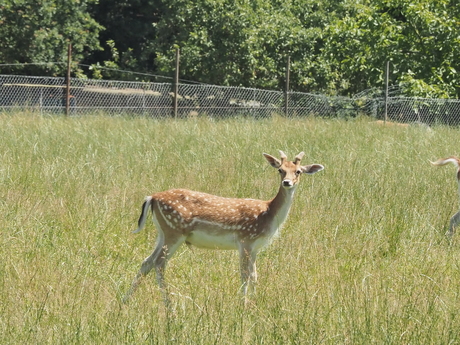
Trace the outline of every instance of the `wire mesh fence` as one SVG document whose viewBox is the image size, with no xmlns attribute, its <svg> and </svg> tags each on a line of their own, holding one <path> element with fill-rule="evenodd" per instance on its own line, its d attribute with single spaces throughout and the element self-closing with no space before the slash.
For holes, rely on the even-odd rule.
<svg viewBox="0 0 460 345">
<path fill-rule="evenodd" d="M 276 114 L 291 117 L 317 116 L 322 117 L 354 117 L 360 115 L 366 115 L 377 119 L 405 123 L 418 122 L 430 125 L 435 124 L 460 125 L 460 101 L 445 99 L 426 99 L 402 97 L 397 87 L 390 89 L 389 96 L 386 100 L 381 89 L 367 90 L 350 98 L 346 97 L 333 97 L 310 93 L 273 91 L 239 87 L 227 87 L 211 85 L 183 84 L 178 85 L 177 108 L 174 107 L 175 96 L 172 83 L 156 83 L 79 79 L 71 78 L 69 103 L 70 115 L 81 115 L 98 112 L 102 112 L 111 115 L 138 115 L 156 118 L 178 117 L 182 118 L 204 116 L 216 118 L 224 118 L 241 116 L 258 119 L 271 117 Z M 66 106 L 66 82 L 65 78 L 0 75 L 0 111 L 18 110 L 37 111 L 41 113 L 64 113 Z"/>
</svg>

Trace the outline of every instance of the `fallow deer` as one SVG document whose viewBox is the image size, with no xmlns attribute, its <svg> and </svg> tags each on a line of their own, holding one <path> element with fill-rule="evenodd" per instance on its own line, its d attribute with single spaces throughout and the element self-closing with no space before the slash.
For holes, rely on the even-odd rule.
<svg viewBox="0 0 460 345">
<path fill-rule="evenodd" d="M 286 219 L 292 203 L 295 191 L 302 173 L 313 174 L 325 168 L 319 164 L 303 165 L 299 164 L 305 153 L 299 153 L 293 161 L 289 161 L 284 153 L 280 150 L 281 160 L 267 154 L 263 154 L 270 165 L 278 170 L 281 178 L 281 183 L 278 193 L 273 199 L 266 201 L 250 199 L 227 198 L 184 189 L 175 189 L 156 193 L 150 196 L 146 197 L 138 223 L 138 228 L 133 233 L 141 231 L 145 224 L 148 211 L 152 210 L 154 223 L 158 232 L 156 246 L 152 254 L 144 260 L 138 273 L 124 299 L 125 303 L 137 288 L 142 278 L 155 268 L 157 281 L 163 294 L 167 305 L 169 302 L 165 288 L 164 273 L 167 262 L 182 243 L 200 248 L 238 250 L 240 259 L 240 270 L 243 294 L 246 298 L 249 286 L 253 287 L 257 280 L 256 265 L 256 256 L 260 249 L 270 243 L 272 238 L 276 235 Z"/>
<path fill-rule="evenodd" d="M 451 157 L 439 159 L 436 161 L 431 163 L 436 166 L 441 166 L 445 165 L 449 163 L 453 163 L 456 167 L 457 171 L 456 175 L 458 183 L 458 192 L 460 197 L 460 159 L 454 156 Z M 451 217 L 448 235 L 451 236 L 453 235 L 455 231 L 457 226 L 460 222 L 460 211 L 458 211 L 455 215 Z"/>
</svg>

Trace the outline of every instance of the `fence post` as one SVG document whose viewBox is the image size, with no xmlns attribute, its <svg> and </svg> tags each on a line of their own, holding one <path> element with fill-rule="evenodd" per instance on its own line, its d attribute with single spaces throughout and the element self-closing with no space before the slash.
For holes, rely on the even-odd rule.
<svg viewBox="0 0 460 345">
<path fill-rule="evenodd" d="M 180 55 L 179 48 L 177 48 L 176 51 L 176 65 L 174 81 L 174 102 L 173 104 L 174 118 L 177 118 L 178 112 L 178 96 L 179 76 L 179 61 Z"/>
<path fill-rule="evenodd" d="M 387 121 L 388 107 L 388 92 L 389 74 L 389 61 L 386 62 L 385 77 L 385 89 L 384 108 L 384 123 L 385 125 Z"/>
<path fill-rule="evenodd" d="M 72 47 L 71 43 L 69 43 L 68 48 L 67 65 L 66 82 L 65 101 L 65 112 L 66 116 L 69 116 L 70 102 L 70 85 L 71 65 L 71 59 Z"/>
<path fill-rule="evenodd" d="M 284 109 L 286 118 L 288 116 L 289 100 L 289 96 L 288 91 L 289 93 L 290 75 L 290 56 L 287 57 L 286 73 L 286 77 L 285 94 L 285 109 Z"/>
</svg>

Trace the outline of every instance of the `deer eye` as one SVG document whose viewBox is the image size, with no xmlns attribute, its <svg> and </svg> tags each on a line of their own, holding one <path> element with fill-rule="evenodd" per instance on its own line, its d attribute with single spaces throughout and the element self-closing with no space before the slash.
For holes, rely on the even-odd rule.
<svg viewBox="0 0 460 345">
<path fill-rule="evenodd" d="M 302 172 L 303 171 L 299 169 L 296 171 L 296 175 L 300 175 Z"/>
<path fill-rule="evenodd" d="M 281 174 L 285 173 L 284 172 L 284 170 L 280 168 L 279 167 L 278 172 Z"/>
</svg>

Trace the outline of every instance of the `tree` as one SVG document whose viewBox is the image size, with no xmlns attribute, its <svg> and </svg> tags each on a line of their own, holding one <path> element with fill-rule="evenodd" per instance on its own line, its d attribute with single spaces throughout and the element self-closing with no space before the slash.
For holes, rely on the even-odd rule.
<svg viewBox="0 0 460 345">
<path fill-rule="evenodd" d="M 460 24 L 459 8 L 454 0 L 419 0 L 415 1 L 401 0 L 354 1 L 344 0 L 239 1 L 233 2 L 222 0 L 172 0 L 165 3 L 164 11 L 157 27 L 158 31 L 154 46 L 157 58 L 156 62 L 160 71 L 171 74 L 173 70 L 173 52 L 175 47 L 181 47 L 181 72 L 183 77 L 194 80 L 219 84 L 274 88 L 283 88 L 286 56 L 291 55 L 291 87 L 296 90 L 348 95 L 370 88 L 383 85 L 385 61 L 390 60 L 392 64 L 391 83 L 402 85 L 408 94 L 441 97 L 458 97 L 460 81 L 458 76 Z"/>
<path fill-rule="evenodd" d="M 390 60 L 392 68 L 391 82 L 403 86 L 407 94 L 430 97 L 458 97 L 460 81 L 458 76 L 460 49 L 459 43 L 460 31 L 458 12 L 449 10 L 455 7 L 453 0 L 442 0 L 434 2 L 427 0 L 410 1 L 394 0 L 380 0 L 354 6 L 354 10 L 344 17 L 336 20 L 328 25 L 325 35 L 326 43 L 318 60 L 331 67 L 330 87 L 343 94 L 351 94 L 372 86 L 382 85 L 384 72 L 385 61 Z"/>
<path fill-rule="evenodd" d="M 163 1 L 159 0 L 99 0 L 91 3 L 89 7 L 89 11 L 93 18 L 104 27 L 99 36 L 100 44 L 105 49 L 95 52 L 84 61 L 89 64 L 101 65 L 115 69 L 134 71 L 146 73 L 151 72 L 155 72 L 156 68 L 155 63 L 155 50 L 152 44 L 156 36 L 156 31 L 155 26 L 162 14 Z M 119 74 L 112 71 L 107 71 L 101 70 L 101 77 L 119 77 Z M 132 79 L 138 78 L 133 75 Z"/>
<path fill-rule="evenodd" d="M 157 26 L 158 34 L 155 43 L 158 67 L 160 71 L 171 75 L 174 69 L 173 56 L 176 47 L 181 48 L 181 74 L 183 78 L 207 83 L 281 89 L 284 87 L 284 78 L 287 55 L 293 55 L 293 62 L 311 59 L 315 52 L 315 44 L 320 31 L 316 28 L 307 27 L 296 13 L 300 12 L 302 18 L 312 23 L 320 20 L 315 16 L 311 17 L 305 11 L 297 11 L 302 5 L 273 1 L 250 1 L 202 0 L 198 1 L 184 0 L 172 0 L 165 3 L 163 15 Z M 294 73 L 294 82 L 303 78 Z"/>
<path fill-rule="evenodd" d="M 383 86 L 384 67 L 388 59 L 391 63 L 391 84 L 400 84 L 408 95 L 435 97 L 460 97 L 459 59 L 460 53 L 460 7 L 455 0 L 240 0 L 236 1 L 224 0 L 45 0 L 39 4 L 36 0 L 4 0 L 0 10 L 0 63 L 66 61 L 66 44 L 72 42 L 74 49 L 73 59 L 97 66 L 148 73 L 162 74 L 172 78 L 175 67 L 175 48 L 181 48 L 181 78 L 205 83 L 275 89 L 283 89 L 287 56 L 291 57 L 291 90 L 347 95 L 351 95 L 368 88 Z M 62 71 L 62 65 L 26 67 L 22 72 L 56 74 Z M 120 74 L 111 71 L 96 75 L 105 78 L 120 78 Z"/>
<path fill-rule="evenodd" d="M 4 72 L 54 75 L 61 74 L 65 67 L 64 63 L 67 59 L 67 45 L 72 42 L 73 50 L 73 59 L 78 61 L 99 49 L 98 34 L 102 27 L 87 13 L 87 5 L 95 0 L 68 1 L 64 0 L 45 0 L 40 2 L 33 0 L 5 0 L 0 7 L 0 63 L 6 64 L 25 63 L 52 63 L 54 64 L 1 67 Z"/>
</svg>

